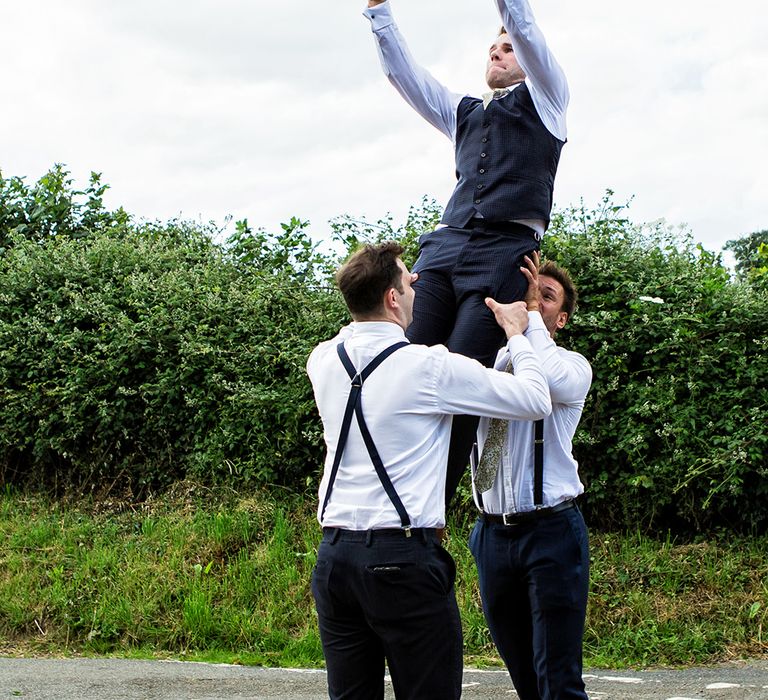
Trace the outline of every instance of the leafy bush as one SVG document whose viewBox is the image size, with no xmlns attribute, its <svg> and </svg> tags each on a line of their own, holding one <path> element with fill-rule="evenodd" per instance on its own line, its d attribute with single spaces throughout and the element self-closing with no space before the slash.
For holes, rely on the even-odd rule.
<svg viewBox="0 0 768 700">
<path fill-rule="evenodd" d="M 100 173 L 91 173 L 88 186 L 83 190 L 72 189 L 73 180 L 63 166 L 57 164 L 32 187 L 27 186 L 22 177 L 13 177 L 5 179 L 0 172 L 0 253 L 13 242 L 14 236 L 29 240 L 44 241 L 57 236 L 77 238 L 113 226 L 127 223 L 129 217 L 123 209 L 112 212 L 105 209 L 102 198 L 109 186 L 101 183 Z"/>
<path fill-rule="evenodd" d="M 562 335 L 562 341 L 590 358 L 595 378 L 574 448 L 588 487 L 588 511 L 592 522 L 601 526 L 634 525 L 707 530 L 719 526 L 764 529 L 768 519 L 768 429 L 768 322 L 765 293 L 754 287 L 732 282 L 719 257 L 694 244 L 689 234 L 677 233 L 660 223 L 640 228 L 622 217 L 625 207 L 613 205 L 609 195 L 595 212 L 574 209 L 558 214 L 544 245 L 545 253 L 570 269 L 579 286 L 580 309 Z"/>
<path fill-rule="evenodd" d="M 761 280 L 764 285 L 768 268 L 768 229 L 749 234 L 738 239 L 731 240 L 726 243 L 724 248 L 732 252 L 735 258 L 735 271 L 739 277 L 748 281 Z"/>
<path fill-rule="evenodd" d="M 0 257 L 0 461 L 7 479 L 67 487 L 104 489 L 117 481 L 139 490 L 164 485 L 190 474 L 211 481 L 224 478 L 240 481 L 298 483 L 321 464 L 321 436 L 303 363 L 319 337 L 330 336 L 346 318 L 340 298 L 314 283 L 315 265 L 325 262 L 314 254 L 302 222 L 292 221 L 278 237 L 248 230 L 244 222 L 226 245 L 213 244 L 214 229 L 185 223 L 129 225 L 125 220 L 104 231 L 79 231 L 77 236 L 61 235 L 27 238 L 15 231 L 9 234 L 5 254 Z"/>
<path fill-rule="evenodd" d="M 124 211 L 108 212 L 100 201 L 104 188 L 95 174 L 85 191 L 73 191 L 67 172 L 57 167 L 32 188 L 19 179 L 0 180 L 0 472 L 4 480 L 75 489 L 129 486 L 136 491 L 158 488 L 188 476 L 210 483 L 277 484 L 302 489 L 316 478 L 324 456 L 321 428 L 304 368 L 309 351 L 347 321 L 347 312 L 330 279 L 340 259 L 363 241 L 396 238 L 404 243 L 406 264 L 415 262 L 419 234 L 434 227 L 441 211 L 425 199 L 399 228 L 389 218 L 373 224 L 343 216 L 332 222 L 335 251 L 320 253 L 304 222 L 293 218 L 276 234 L 251 229 L 244 220 L 224 242 L 216 227 L 185 222 L 135 223 Z M 545 255 L 569 267 L 578 284 L 582 307 L 562 334 L 562 343 L 582 352 L 593 364 L 594 382 L 574 447 L 588 491 L 586 509 L 592 526 L 679 529 L 764 528 L 767 522 L 768 324 L 760 252 L 750 257 L 749 275 L 734 282 L 718 257 L 661 224 L 635 226 L 609 194 L 596 210 L 572 209 L 557 214 L 543 244 Z"/>
</svg>

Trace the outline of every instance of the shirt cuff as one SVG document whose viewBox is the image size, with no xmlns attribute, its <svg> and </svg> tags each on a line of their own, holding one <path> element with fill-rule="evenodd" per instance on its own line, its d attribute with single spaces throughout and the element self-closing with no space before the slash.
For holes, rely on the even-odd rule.
<svg viewBox="0 0 768 700">
<path fill-rule="evenodd" d="M 528 311 L 528 326 L 524 334 L 527 337 L 532 331 L 543 330 L 548 332 L 544 323 L 543 318 L 538 310 Z"/>
<path fill-rule="evenodd" d="M 389 2 L 385 2 L 372 8 L 367 8 L 363 11 L 363 15 L 367 17 L 371 22 L 372 30 L 375 32 L 393 24 L 394 20 L 390 8 Z"/>
</svg>

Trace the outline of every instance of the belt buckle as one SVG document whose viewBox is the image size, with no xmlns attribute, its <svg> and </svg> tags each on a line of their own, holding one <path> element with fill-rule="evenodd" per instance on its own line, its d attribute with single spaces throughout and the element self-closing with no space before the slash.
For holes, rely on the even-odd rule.
<svg viewBox="0 0 768 700">
<path fill-rule="evenodd" d="M 507 518 L 509 517 L 507 516 L 514 517 L 515 513 L 503 513 L 502 516 L 502 521 L 505 526 L 513 526 L 517 523 L 513 522 L 508 522 Z"/>
</svg>

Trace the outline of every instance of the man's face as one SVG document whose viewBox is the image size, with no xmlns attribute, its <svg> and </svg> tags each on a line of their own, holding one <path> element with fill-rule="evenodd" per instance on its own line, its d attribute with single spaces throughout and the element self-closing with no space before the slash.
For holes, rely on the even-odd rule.
<svg viewBox="0 0 768 700">
<path fill-rule="evenodd" d="M 558 281 L 551 277 L 544 275 L 539 275 L 538 281 L 539 287 L 539 303 L 541 315 L 547 329 L 553 338 L 555 333 L 564 326 L 568 317 L 568 313 L 562 310 L 565 299 L 565 294 L 562 286 Z"/>
<path fill-rule="evenodd" d="M 490 48 L 486 71 L 486 79 L 488 86 L 492 89 L 506 88 L 523 81 L 526 77 L 515 56 L 509 36 L 505 34 L 500 34 Z"/>
<path fill-rule="evenodd" d="M 418 274 L 409 272 L 402 260 L 398 258 L 397 263 L 401 270 L 401 284 L 403 291 L 402 294 L 396 290 L 398 296 L 399 306 L 399 314 L 401 325 L 405 329 L 409 326 L 413 318 L 413 308 L 415 296 L 415 292 L 412 286 L 413 282 L 418 278 Z"/>
</svg>

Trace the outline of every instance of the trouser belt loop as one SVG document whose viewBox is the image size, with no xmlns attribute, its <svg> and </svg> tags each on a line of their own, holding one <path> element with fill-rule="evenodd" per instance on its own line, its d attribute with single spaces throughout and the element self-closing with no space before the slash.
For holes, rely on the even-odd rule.
<svg viewBox="0 0 768 700">
<path fill-rule="evenodd" d="M 366 547 L 370 547 L 372 542 L 372 536 L 373 530 L 369 529 L 366 534 L 366 538 L 365 543 Z"/>
<path fill-rule="evenodd" d="M 341 532 L 340 528 L 334 528 L 333 531 L 330 541 L 330 544 L 333 545 L 336 543 L 339 538 Z"/>
</svg>

